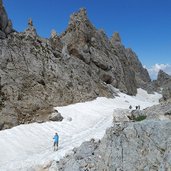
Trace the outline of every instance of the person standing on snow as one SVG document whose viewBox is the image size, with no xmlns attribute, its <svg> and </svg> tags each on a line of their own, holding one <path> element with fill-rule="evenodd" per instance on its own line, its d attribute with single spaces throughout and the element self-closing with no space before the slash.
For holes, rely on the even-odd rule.
<svg viewBox="0 0 171 171">
<path fill-rule="evenodd" d="M 54 142 L 54 151 L 57 151 L 58 150 L 58 146 L 59 138 L 58 133 L 55 133 L 54 138 L 53 136 Z"/>
</svg>

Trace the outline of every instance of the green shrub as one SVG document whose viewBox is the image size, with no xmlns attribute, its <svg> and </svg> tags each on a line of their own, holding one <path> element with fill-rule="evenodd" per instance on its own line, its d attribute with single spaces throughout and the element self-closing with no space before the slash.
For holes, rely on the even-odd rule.
<svg viewBox="0 0 171 171">
<path fill-rule="evenodd" d="M 136 121 L 140 121 L 145 120 L 147 116 L 146 115 L 142 115 L 140 116 L 136 116 L 138 117 L 133 116 L 132 120 Z"/>
</svg>

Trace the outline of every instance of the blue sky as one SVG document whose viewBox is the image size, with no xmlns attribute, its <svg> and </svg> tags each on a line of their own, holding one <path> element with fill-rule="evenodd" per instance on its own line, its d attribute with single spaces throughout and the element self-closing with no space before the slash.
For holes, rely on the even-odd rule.
<svg viewBox="0 0 171 171">
<path fill-rule="evenodd" d="M 78 11 L 79 8 L 84 7 L 87 9 L 89 20 L 94 24 L 96 28 L 102 28 L 110 38 L 115 31 L 119 32 L 122 39 L 123 44 L 127 47 L 131 48 L 135 51 L 143 65 L 144 65 L 148 68 L 154 68 L 158 63 L 158 68 L 162 67 L 163 71 L 167 64 L 167 72 L 171 75 L 171 0 L 17 0 L 13 1 L 9 0 L 4 0 L 4 4 L 8 13 L 9 18 L 12 19 L 14 27 L 17 31 L 22 31 L 26 30 L 28 18 L 32 18 L 35 26 L 39 35 L 45 37 L 49 37 L 52 29 L 54 29 L 59 33 L 63 32 L 66 28 L 69 20 L 69 17 L 73 12 Z"/>
</svg>

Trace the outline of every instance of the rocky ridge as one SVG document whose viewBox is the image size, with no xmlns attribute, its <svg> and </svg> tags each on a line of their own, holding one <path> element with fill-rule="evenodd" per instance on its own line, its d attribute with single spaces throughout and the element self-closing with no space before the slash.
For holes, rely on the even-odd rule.
<svg viewBox="0 0 171 171">
<path fill-rule="evenodd" d="M 68 27 L 64 33 L 59 35 L 53 30 L 50 39 L 42 38 L 38 35 L 31 19 L 28 21 L 28 27 L 24 32 L 18 33 L 14 31 L 7 34 L 4 29 L 8 26 L 7 22 L 9 21 L 1 0 L 1 8 L 3 9 L 0 14 L 0 18 L 4 23 L 3 28 L 1 25 L 0 30 L 7 35 L 0 39 L 0 114 L 2 129 L 9 128 L 19 124 L 34 122 L 44 114 L 49 115 L 53 110 L 53 106 L 65 105 L 82 101 L 90 100 L 100 96 L 113 97 L 113 92 L 111 87 L 115 87 L 128 94 L 135 95 L 138 87 L 144 85 L 150 81 L 148 73 L 142 66 L 136 54 L 130 49 L 125 49 L 121 42 L 121 38 L 117 32 L 110 41 L 102 30 L 97 30 L 89 20 L 85 9 L 81 9 L 77 12 L 71 15 Z"/>
</svg>

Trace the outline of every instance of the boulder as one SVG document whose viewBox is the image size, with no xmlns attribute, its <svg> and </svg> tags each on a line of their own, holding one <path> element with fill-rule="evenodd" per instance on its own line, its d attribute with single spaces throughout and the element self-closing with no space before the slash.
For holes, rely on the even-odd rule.
<svg viewBox="0 0 171 171">
<path fill-rule="evenodd" d="M 63 119 L 62 115 L 58 112 L 54 112 L 56 113 L 52 113 L 49 117 L 49 120 L 54 121 L 62 121 Z"/>
<path fill-rule="evenodd" d="M 138 110 L 140 109 L 136 110 L 132 110 L 131 113 L 131 117 L 135 117 L 136 119 L 136 117 L 145 116 L 145 114 L 143 110 Z"/>
<path fill-rule="evenodd" d="M 119 109 L 115 109 L 113 112 L 113 123 L 119 122 L 119 123 L 123 122 L 127 122 L 131 120 L 129 119 L 130 113 L 130 111 L 128 110 Z"/>
</svg>

